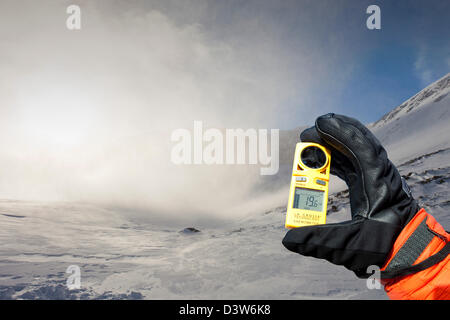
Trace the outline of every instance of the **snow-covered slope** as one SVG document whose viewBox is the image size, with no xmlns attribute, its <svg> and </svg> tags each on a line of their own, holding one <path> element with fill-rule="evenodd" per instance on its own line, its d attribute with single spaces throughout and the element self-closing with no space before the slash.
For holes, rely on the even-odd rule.
<svg viewBox="0 0 450 320">
<path fill-rule="evenodd" d="M 333 265 L 325 261 L 293 254 L 282 247 L 281 240 L 286 232 L 284 228 L 285 202 L 284 198 L 280 206 L 213 228 L 195 225 L 201 232 L 189 234 L 179 232 L 179 228 L 158 226 L 133 220 L 114 210 L 78 203 L 46 203 L 0 200 L 0 298 L 31 299 L 86 299 L 90 298 L 111 299 L 242 299 L 387 299 L 383 290 L 368 290 L 365 281 L 357 278 L 343 267 Z M 370 127 L 384 144 L 390 156 L 410 185 L 415 198 L 449 230 L 450 224 L 450 152 L 449 125 L 450 115 L 449 74 L 398 107 Z M 330 195 L 328 223 L 350 219 L 348 193 L 344 190 Z M 66 286 L 66 268 L 71 265 L 78 265 L 81 270 L 81 289 L 69 291 Z M 291 146 L 298 134 L 290 132 L 284 138 Z M 284 161 L 289 168 L 292 155 L 286 155 Z"/>
<path fill-rule="evenodd" d="M 450 227 L 450 194 L 449 190 L 450 172 L 450 74 L 447 74 L 418 93 L 387 114 L 378 121 L 368 126 L 386 147 L 390 159 L 396 164 L 400 172 L 407 180 L 415 197 L 421 205 L 431 212 L 448 231 Z"/>
<path fill-rule="evenodd" d="M 415 157 L 450 147 L 450 73 L 427 87 L 384 116 L 378 121 L 368 126 L 376 135 L 387 149 L 390 157 L 396 163 L 401 163 Z"/>
</svg>

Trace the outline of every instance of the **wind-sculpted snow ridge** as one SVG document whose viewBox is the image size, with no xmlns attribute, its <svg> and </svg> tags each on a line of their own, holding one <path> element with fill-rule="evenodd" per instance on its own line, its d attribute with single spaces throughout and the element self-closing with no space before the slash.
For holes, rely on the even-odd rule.
<svg viewBox="0 0 450 320">
<path fill-rule="evenodd" d="M 450 147 L 412 159 L 398 166 L 399 171 L 406 180 L 419 204 L 436 217 L 446 230 L 450 230 Z"/>
<path fill-rule="evenodd" d="M 28 286 L 25 285 L 5 286 L 0 285 L 0 300 L 10 300 L 14 299 L 29 300 L 120 300 L 140 300 L 143 298 L 141 294 L 137 292 L 124 293 L 120 294 L 115 294 L 111 292 L 105 292 L 101 294 L 97 294 L 89 289 L 75 289 L 69 290 L 66 285 L 65 281 L 48 281 L 48 283 L 44 285 L 41 284 Z"/>
</svg>

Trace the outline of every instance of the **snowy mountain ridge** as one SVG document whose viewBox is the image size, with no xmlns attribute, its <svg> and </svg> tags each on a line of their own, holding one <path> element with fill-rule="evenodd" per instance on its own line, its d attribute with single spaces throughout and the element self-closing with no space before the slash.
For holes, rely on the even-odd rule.
<svg viewBox="0 0 450 320">
<path fill-rule="evenodd" d="M 397 165 L 412 159 L 423 155 L 450 148 L 450 104 L 450 74 L 447 75 L 428 86 L 381 118 L 380 120 L 368 126 L 382 143 L 388 152 L 389 158 Z"/>
<path fill-rule="evenodd" d="M 450 91 L 450 73 L 445 75 L 445 76 L 431 84 L 403 103 L 386 114 L 380 119 L 369 126 L 374 129 L 380 127 L 398 119 L 408 113 L 413 112 L 430 102 L 438 102 L 446 97 Z"/>
</svg>

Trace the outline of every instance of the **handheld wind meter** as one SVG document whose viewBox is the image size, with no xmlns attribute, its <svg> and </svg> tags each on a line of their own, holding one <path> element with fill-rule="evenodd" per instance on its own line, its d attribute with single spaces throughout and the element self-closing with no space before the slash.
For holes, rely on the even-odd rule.
<svg viewBox="0 0 450 320">
<path fill-rule="evenodd" d="M 285 225 L 286 228 L 293 228 L 310 225 L 325 224 L 327 208 L 330 165 L 331 159 L 330 153 L 324 146 L 314 143 L 297 143 L 295 151 L 288 204 Z"/>
</svg>

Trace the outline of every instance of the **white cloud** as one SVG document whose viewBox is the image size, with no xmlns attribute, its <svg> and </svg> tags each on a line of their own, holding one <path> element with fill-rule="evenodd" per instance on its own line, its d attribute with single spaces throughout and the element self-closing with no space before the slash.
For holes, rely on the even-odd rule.
<svg viewBox="0 0 450 320">
<path fill-rule="evenodd" d="M 428 51 L 426 47 L 422 45 L 418 50 L 418 52 L 415 63 L 414 64 L 415 71 L 424 86 L 428 85 L 429 84 L 433 81 L 433 74 L 431 69 L 429 68 L 428 63 Z"/>
<path fill-rule="evenodd" d="M 297 113 L 310 107 L 301 104 L 311 98 L 309 90 L 327 74 L 338 56 L 336 46 L 333 58 L 326 59 L 313 45 L 314 39 L 305 35 L 304 48 L 291 48 L 279 39 L 279 26 L 261 16 L 235 18 L 228 28 L 233 31 L 222 37 L 200 22 L 194 7 L 184 16 L 177 6 L 163 9 L 126 6 L 116 2 L 81 2 L 82 16 L 82 31 L 68 31 L 65 26 L 67 1 L 2 1 L 0 8 L 0 89 L 0 129 L 1 137 L 0 166 L 5 169 L 0 178 L 0 198 L 83 201 L 176 214 L 205 213 L 231 214 L 231 208 L 237 208 L 248 200 L 247 195 L 259 175 L 259 168 L 225 167 L 174 167 L 170 161 L 170 132 L 177 128 L 191 129 L 194 120 L 202 120 L 206 125 L 222 128 L 268 128 L 280 126 L 286 110 L 285 100 L 299 99 Z M 196 2 L 200 12 L 207 12 L 204 2 Z"/>
</svg>

